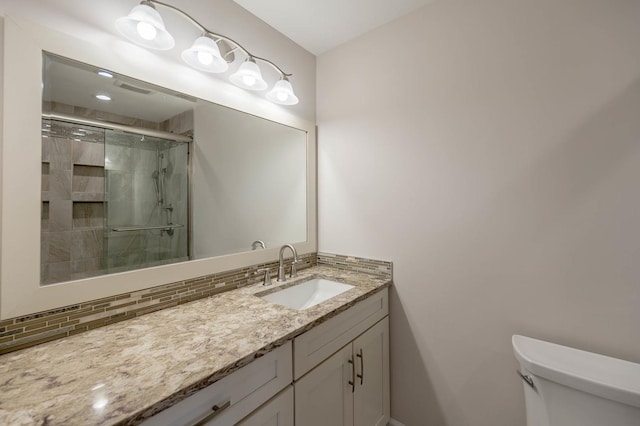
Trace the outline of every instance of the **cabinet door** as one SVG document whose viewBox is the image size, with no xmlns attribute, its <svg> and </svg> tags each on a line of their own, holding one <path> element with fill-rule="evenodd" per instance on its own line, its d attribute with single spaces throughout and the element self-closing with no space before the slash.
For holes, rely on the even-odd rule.
<svg viewBox="0 0 640 426">
<path fill-rule="evenodd" d="M 356 387 L 353 395 L 354 413 L 354 426 L 382 426 L 386 425 L 390 417 L 389 386 L 389 331 L 388 316 L 353 341 L 354 363 L 356 374 Z"/>
<path fill-rule="evenodd" d="M 295 424 L 303 426 L 353 426 L 353 388 L 350 382 L 354 373 L 352 359 L 352 345 L 349 344 L 320 364 L 301 379 L 295 383 Z"/>
<path fill-rule="evenodd" d="M 294 426 L 294 414 L 293 387 L 290 386 L 239 423 L 236 426 Z"/>
</svg>

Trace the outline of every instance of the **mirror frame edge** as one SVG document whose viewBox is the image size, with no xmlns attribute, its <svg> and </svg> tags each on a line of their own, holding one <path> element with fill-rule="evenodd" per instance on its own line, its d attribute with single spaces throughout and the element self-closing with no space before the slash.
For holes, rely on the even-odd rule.
<svg viewBox="0 0 640 426">
<path fill-rule="evenodd" d="M 274 248 L 190 261 L 44 286 L 40 286 L 40 262 L 33 259 L 33 253 L 40 253 L 41 171 L 41 137 L 40 133 L 41 107 L 42 52 L 45 51 L 92 64 L 98 64 L 119 73 L 187 94 L 259 117 L 303 130 L 307 133 L 307 241 L 294 243 L 300 254 L 317 252 L 317 189 L 316 129 L 315 123 L 289 113 L 279 107 L 271 109 L 250 93 L 212 89 L 202 94 L 193 79 L 171 80 L 167 71 L 148 74 L 149 70 L 122 61 L 122 56 L 102 57 L 104 50 L 90 43 L 15 16 L 3 17 L 3 75 L 2 119 L 4 123 L 0 142 L 2 167 L 0 212 L 0 319 L 11 318 L 207 275 L 277 260 L 279 248 Z M 178 69 L 187 73 L 188 67 L 166 60 L 168 68 L 155 66 L 164 70 Z M 112 43 L 123 43 L 111 33 Z M 8 144 L 8 140 L 21 142 Z M 38 154 L 35 162 L 34 151 Z"/>
</svg>

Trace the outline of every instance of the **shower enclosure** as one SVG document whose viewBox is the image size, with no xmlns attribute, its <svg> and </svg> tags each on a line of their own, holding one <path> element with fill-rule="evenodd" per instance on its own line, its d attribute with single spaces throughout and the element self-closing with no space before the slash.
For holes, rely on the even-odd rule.
<svg viewBox="0 0 640 426">
<path fill-rule="evenodd" d="M 187 260 L 189 256 L 189 228 L 188 143 L 107 130 L 105 136 L 105 239 L 104 252 L 105 264 L 108 273 L 130 270 Z"/>
<path fill-rule="evenodd" d="M 189 138 L 163 132 L 141 131 L 128 127 L 118 130 L 97 127 L 94 121 L 67 119 L 43 119 L 42 139 L 41 284 L 49 284 L 182 261 L 190 259 Z M 156 135 L 166 135 L 174 140 L 161 138 Z"/>
</svg>

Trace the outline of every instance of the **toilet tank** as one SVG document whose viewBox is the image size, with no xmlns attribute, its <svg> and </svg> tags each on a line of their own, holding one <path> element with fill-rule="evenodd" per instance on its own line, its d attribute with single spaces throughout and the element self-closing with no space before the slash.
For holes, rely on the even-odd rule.
<svg viewBox="0 0 640 426">
<path fill-rule="evenodd" d="M 640 426 L 640 364 L 630 362 L 522 336 L 514 335 L 512 341 L 514 352 L 520 366 L 524 387 L 528 426 Z"/>
</svg>

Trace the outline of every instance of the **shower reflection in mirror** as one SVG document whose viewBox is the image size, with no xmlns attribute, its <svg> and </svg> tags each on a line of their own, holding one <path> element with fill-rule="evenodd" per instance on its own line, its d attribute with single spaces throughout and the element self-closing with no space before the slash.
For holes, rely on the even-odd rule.
<svg viewBox="0 0 640 426">
<path fill-rule="evenodd" d="M 127 132 L 54 119 L 44 119 L 42 128 L 43 164 L 42 188 L 41 283 L 46 284 L 182 261 L 189 260 L 189 143 L 134 133 L 135 127 Z"/>
<path fill-rule="evenodd" d="M 42 143 L 41 284 L 45 285 L 166 264 L 260 250 L 290 242 L 307 241 L 307 132 L 126 76 L 113 71 L 43 52 Z"/>
<path fill-rule="evenodd" d="M 105 199 L 106 203 L 105 226 L 105 258 L 108 271 L 114 272 L 188 260 L 188 161 L 188 143 L 126 133 L 106 131 L 105 144 L 105 155 L 110 161 L 105 170 Z"/>
</svg>

